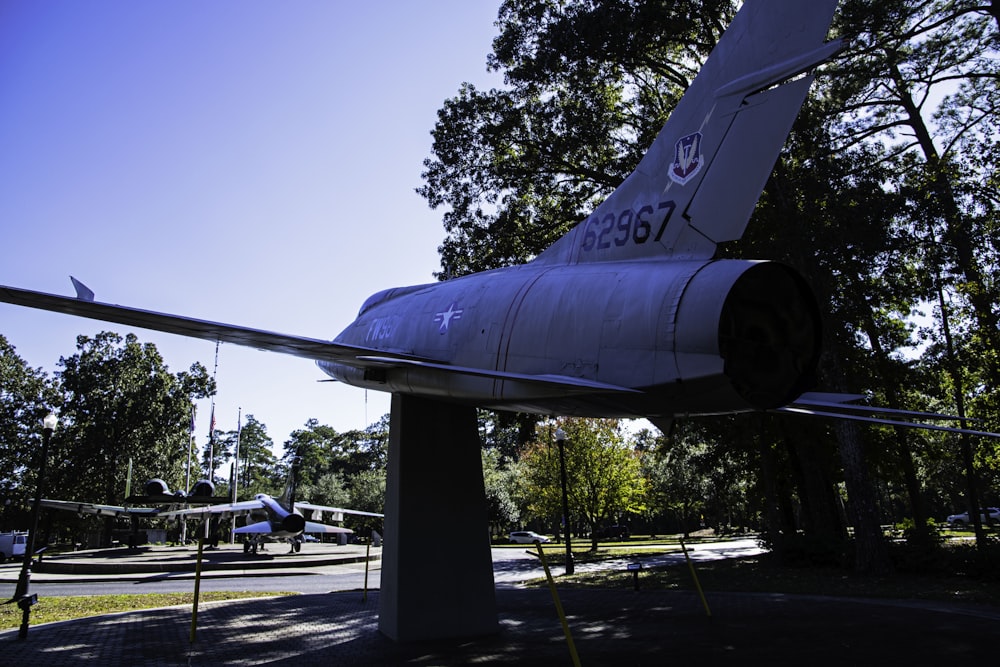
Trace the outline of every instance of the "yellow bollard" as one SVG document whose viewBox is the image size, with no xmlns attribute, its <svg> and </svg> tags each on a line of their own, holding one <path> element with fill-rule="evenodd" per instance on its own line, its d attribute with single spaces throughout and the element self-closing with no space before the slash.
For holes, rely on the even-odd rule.
<svg viewBox="0 0 1000 667">
<path fill-rule="evenodd" d="M 196 635 L 197 620 L 199 597 L 201 569 L 204 540 L 204 536 L 199 536 L 195 578 L 195 583 L 193 596 L 192 615 L 189 643 L 195 643 Z"/>
<path fill-rule="evenodd" d="M 711 612 L 698 578 L 696 572 L 683 540 L 681 538 L 680 543 L 695 584 L 696 588 L 706 612 L 707 616 L 711 618 Z"/>
<path fill-rule="evenodd" d="M 364 579 L 364 583 L 363 602 L 367 603 L 368 581 L 370 561 L 370 545 L 371 547 L 370 540 L 366 547 L 365 574 Z"/>
<path fill-rule="evenodd" d="M 563 609 L 543 551 L 542 545 L 538 542 L 537 546 L 539 554 L 558 615 L 560 619 L 574 666 L 581 667 L 581 663 L 574 644 L 569 626 Z"/>
</svg>

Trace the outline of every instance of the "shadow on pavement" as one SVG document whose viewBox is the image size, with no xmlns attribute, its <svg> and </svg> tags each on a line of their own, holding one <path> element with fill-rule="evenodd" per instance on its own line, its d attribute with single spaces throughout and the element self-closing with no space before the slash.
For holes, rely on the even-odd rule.
<svg viewBox="0 0 1000 667">
<path fill-rule="evenodd" d="M 559 594 L 583 665 L 746 664 L 790 665 L 925 664 L 965 661 L 995 664 L 1000 628 L 1000 609 L 983 606 L 758 594 L 709 594 L 710 618 L 694 593 L 666 591 L 566 590 Z M 191 618 L 190 607 L 153 610 L 33 627 L 26 641 L 16 641 L 16 631 L 0 633 L 6 664 L 61 665 L 89 662 L 105 665 L 318 665 L 417 664 L 449 665 L 480 664 L 570 664 L 569 652 L 548 589 L 502 589 L 497 591 L 500 632 L 489 637 L 399 645 L 387 640 L 377 629 L 378 593 L 369 593 L 366 603 L 359 591 L 202 604 L 195 645 L 188 644 Z"/>
</svg>

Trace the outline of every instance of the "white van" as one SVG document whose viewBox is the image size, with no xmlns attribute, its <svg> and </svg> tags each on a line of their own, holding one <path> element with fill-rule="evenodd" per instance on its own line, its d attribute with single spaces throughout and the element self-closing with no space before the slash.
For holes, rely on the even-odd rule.
<svg viewBox="0 0 1000 667">
<path fill-rule="evenodd" d="M 28 532 L 13 532 L 11 533 L 0 533 L 0 563 L 4 562 L 8 559 L 23 559 L 26 547 Z"/>
</svg>

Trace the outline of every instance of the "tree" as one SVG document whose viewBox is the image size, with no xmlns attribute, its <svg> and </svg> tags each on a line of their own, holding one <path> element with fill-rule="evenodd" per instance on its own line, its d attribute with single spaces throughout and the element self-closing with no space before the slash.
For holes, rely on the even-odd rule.
<svg viewBox="0 0 1000 667">
<path fill-rule="evenodd" d="M 995 397 L 1000 389 L 1000 313 L 995 308 L 998 298 L 996 233 L 997 229 L 996 142 L 1000 71 L 996 56 L 995 6 L 964 0 L 870 2 L 854 0 L 842 6 L 840 30 L 854 38 L 850 58 L 824 84 L 836 117 L 832 129 L 841 146 L 856 147 L 880 160 L 875 166 L 889 165 L 890 173 L 884 182 L 905 205 L 901 213 L 888 219 L 896 234 L 908 241 L 895 247 L 894 265 L 912 268 L 917 279 L 908 295 L 915 309 L 920 301 L 933 304 L 938 326 L 933 338 L 946 340 L 946 345 L 930 345 L 918 355 L 936 358 L 937 377 L 925 393 L 944 404 L 937 409 L 965 417 L 970 400 L 965 387 L 977 386 L 976 416 L 999 424 Z M 900 432 L 895 437 L 919 533 L 926 525 L 927 514 L 919 497 L 916 467 Z M 964 438 L 961 444 L 968 472 L 968 505 L 978 505 L 971 452 Z M 892 401 L 912 393 L 889 387 L 886 395 Z M 985 537 L 977 530 L 980 547 Z"/>
<path fill-rule="evenodd" d="M 357 473 L 347 481 L 348 507 L 361 511 L 383 513 L 386 488 L 386 478 L 384 468 L 376 470 L 367 470 Z M 353 515 L 345 515 L 345 524 L 359 534 L 365 535 L 373 530 L 383 532 L 383 520 L 379 518 Z"/>
<path fill-rule="evenodd" d="M 489 69 L 504 72 L 507 89 L 482 92 L 465 83 L 456 97 L 445 102 L 432 133 L 434 157 L 425 161 L 424 184 L 418 191 L 432 207 L 448 205 L 443 219 L 448 236 L 440 248 L 444 275 L 456 275 L 523 262 L 541 251 L 583 217 L 633 169 L 735 12 L 733 1 L 707 0 L 542 3 L 529 0 L 508 0 L 501 5 Z"/>
<path fill-rule="evenodd" d="M 37 488 L 36 474 L 39 462 L 33 460 L 40 447 L 41 422 L 48 412 L 58 408 L 60 401 L 56 382 L 47 377 L 41 369 L 32 369 L 17 353 L 4 336 L 0 335 L 0 532 L 27 526 L 26 508 L 30 505 L 33 489 Z"/>
<path fill-rule="evenodd" d="M 484 483 L 487 500 L 491 536 L 501 536 L 510 528 L 518 525 L 520 518 L 520 511 L 517 504 L 515 491 L 517 484 L 517 477 L 516 473 L 502 456 L 499 450 L 494 448 L 483 448 L 482 453 Z"/>
<path fill-rule="evenodd" d="M 704 445 L 692 447 L 685 441 L 679 446 L 649 454 L 644 459 L 644 473 L 649 483 L 648 506 L 656 513 L 670 512 L 674 515 L 682 533 L 687 537 L 694 526 L 699 524 L 699 520 L 705 509 L 705 500 L 709 480 L 694 466 L 693 457 L 704 450 Z"/>
<path fill-rule="evenodd" d="M 273 452 L 273 441 L 267 433 L 266 425 L 255 418 L 253 414 L 247 414 L 238 434 L 239 456 L 239 480 L 238 487 L 243 498 L 251 498 L 259 493 L 273 494 L 278 487 L 283 487 L 285 475 L 278 465 L 278 461 Z M 218 450 L 216 454 L 218 460 L 224 463 L 234 456 L 237 443 L 237 431 L 231 431 L 216 439 Z"/>
<path fill-rule="evenodd" d="M 811 286 L 824 313 L 824 355 L 817 384 L 821 389 L 864 393 L 888 407 L 975 415 L 983 427 L 1000 428 L 1000 331 L 997 235 L 1000 230 L 998 113 L 997 4 L 963 0 L 843 0 L 833 31 L 848 36 L 849 48 L 837 61 L 824 65 L 763 194 L 744 239 L 719 247 L 719 255 L 779 259 L 797 268 Z M 466 85 L 440 111 L 421 193 L 433 207 L 447 206 L 442 261 L 444 274 L 459 274 L 528 260 L 579 220 L 633 168 L 734 13 L 736 3 L 639 0 L 547 2 L 511 0 L 502 4 L 489 68 L 505 73 L 505 88 L 484 92 Z M 783 423 L 753 422 L 760 430 L 750 450 L 766 481 L 768 504 L 761 509 L 773 530 L 788 532 L 797 505 L 803 523 L 831 544 L 844 540 L 840 514 L 830 509 L 840 483 L 846 482 L 859 569 L 878 573 L 888 568 L 880 525 L 887 514 L 873 488 L 872 471 L 903 486 L 918 534 L 935 509 L 926 498 L 953 498 L 950 457 L 958 458 L 959 446 L 939 436 L 916 436 L 912 431 L 824 426 L 813 435 Z M 980 477 L 998 477 L 996 443 L 982 443 L 966 465 Z M 837 444 L 837 459 L 810 457 L 811 437 Z M 741 453 L 709 446 L 713 453 Z M 929 311 L 931 324 L 916 324 Z M 775 475 L 796 475 L 788 484 Z M 930 471 L 949 472 L 935 480 Z"/>
<path fill-rule="evenodd" d="M 82 335 L 77 338 L 77 354 L 60 359 L 58 375 L 64 395 L 61 416 L 60 437 L 53 442 L 54 450 L 49 470 L 52 488 L 75 500 L 115 505 L 123 498 L 129 462 L 135 479 L 160 477 L 175 487 L 181 486 L 189 443 L 190 406 L 193 399 L 206 397 L 214 391 L 214 384 L 204 367 L 196 363 L 187 371 L 172 376 L 153 344 L 141 344 L 132 333 L 124 338 L 114 333 L 102 332 L 91 338 Z"/>
<path fill-rule="evenodd" d="M 370 512 L 383 513 L 385 486 L 385 468 L 388 444 L 388 414 L 384 416 L 364 429 L 340 433 L 330 426 L 320 424 L 316 419 L 309 419 L 303 429 L 296 430 L 284 444 L 283 465 L 287 468 L 293 457 L 299 457 L 300 496 L 316 503 Z M 373 530 L 382 531 L 382 519 L 347 514 L 344 518 L 345 525 L 360 534 L 366 534 Z"/>
<path fill-rule="evenodd" d="M 567 418 L 548 425 L 540 425 L 536 433 L 538 438 L 522 454 L 521 463 L 532 502 L 531 510 L 542 516 L 562 516 L 559 456 L 553 438 L 553 429 L 562 427 L 566 433 L 565 454 L 568 499 L 571 518 L 588 526 L 593 550 L 597 548 L 598 528 L 610 519 L 617 522 L 629 514 L 642 512 L 646 483 L 641 473 L 638 454 L 623 439 L 616 420 Z"/>
<path fill-rule="evenodd" d="M 342 475 L 335 472 L 329 472 L 320 476 L 315 483 L 298 486 L 298 497 L 303 500 L 307 500 L 312 503 L 338 507 L 351 507 L 349 494 Z"/>
<path fill-rule="evenodd" d="M 334 472 L 348 478 L 362 471 L 384 468 L 387 458 L 388 436 L 388 416 L 386 415 L 363 430 L 353 430 L 342 433 L 327 425 L 322 425 L 315 419 L 309 419 L 304 429 L 296 430 L 284 444 L 283 459 L 287 461 L 293 456 L 301 457 L 300 474 L 302 482 L 308 484 L 325 474 Z"/>
</svg>

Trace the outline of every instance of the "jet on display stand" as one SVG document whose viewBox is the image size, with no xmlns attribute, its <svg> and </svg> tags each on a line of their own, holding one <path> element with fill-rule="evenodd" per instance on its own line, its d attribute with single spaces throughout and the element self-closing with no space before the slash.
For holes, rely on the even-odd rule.
<svg viewBox="0 0 1000 667">
<path fill-rule="evenodd" d="M 746 0 L 632 174 L 586 217 L 530 262 L 433 283 L 382 290 L 364 301 L 355 320 L 330 341 L 99 302 L 80 284 L 75 298 L 0 285 L 0 301 L 129 326 L 311 358 L 326 375 L 350 385 L 393 393 L 386 498 L 386 537 L 379 604 L 379 630 L 397 641 L 485 635 L 498 629 L 489 542 L 484 539 L 488 514 L 483 487 L 475 407 L 551 416 L 646 418 L 665 431 L 676 418 L 755 412 L 785 411 L 1000 437 L 996 434 L 928 423 L 949 416 L 882 409 L 851 405 L 856 396 L 814 393 L 821 346 L 820 309 L 806 281 L 792 267 L 773 261 L 717 258 L 717 244 L 741 238 L 819 66 L 845 48 L 842 40 L 825 41 L 838 0 Z M 449 505 L 457 534 L 447 545 L 432 542 L 415 551 L 401 547 L 420 538 L 426 516 Z M 257 499 L 271 530 L 288 520 L 299 533 L 306 522 L 291 509 Z"/>
<path fill-rule="evenodd" d="M 353 530 L 305 519 L 301 511 L 330 513 L 334 521 L 342 521 L 345 514 L 383 518 L 382 514 L 300 502 L 295 501 L 297 462 L 294 462 L 289 472 L 284 492 L 276 498 L 266 494 L 257 494 L 253 500 L 211 505 L 202 507 L 168 511 L 158 515 L 164 517 L 196 517 L 204 519 L 216 516 L 225 517 L 244 513 L 248 514 L 247 525 L 233 529 L 233 534 L 248 535 L 249 539 L 244 544 L 244 551 L 256 553 L 265 539 L 275 539 L 288 542 L 291 552 L 298 552 L 301 548 L 302 534 L 352 534 Z"/>
<path fill-rule="evenodd" d="M 551 415 L 648 419 L 663 429 L 676 417 L 784 409 L 838 416 L 872 408 L 853 408 L 845 398 L 816 400 L 810 393 L 821 348 L 819 309 L 806 282 L 789 266 L 771 261 L 715 258 L 717 244 L 740 238 L 813 79 L 812 70 L 844 48 L 842 40 L 824 41 L 836 2 L 746 2 L 635 171 L 587 217 L 528 264 L 468 275 L 448 281 L 382 290 L 364 302 L 355 321 L 330 341 L 97 302 L 91 290 L 74 279 L 77 298 L 0 286 L 0 301 L 164 332 L 312 358 L 326 375 L 354 386 L 486 408 Z M 912 413 L 881 418 L 882 422 L 911 426 Z"/>
</svg>

